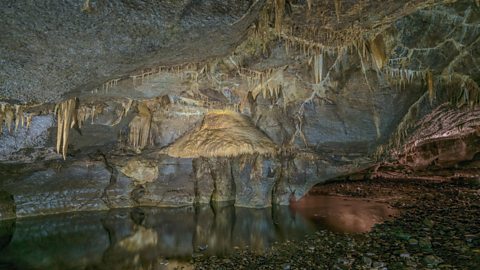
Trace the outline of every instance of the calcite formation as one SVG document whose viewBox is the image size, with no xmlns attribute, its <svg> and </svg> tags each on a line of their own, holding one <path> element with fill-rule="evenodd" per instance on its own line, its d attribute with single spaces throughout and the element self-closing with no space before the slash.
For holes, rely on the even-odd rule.
<svg viewBox="0 0 480 270">
<path fill-rule="evenodd" d="M 13 205 L 17 216 L 137 206 L 175 206 L 228 201 L 240 206 L 263 207 L 296 201 L 314 185 L 353 173 L 361 173 L 366 177 L 391 173 L 399 177 L 412 177 L 435 172 L 445 178 L 478 177 L 479 143 L 480 65 L 480 10 L 477 1 L 416 0 L 412 1 L 315 1 L 258 0 L 242 1 L 117 1 L 108 5 L 98 1 L 68 1 L 45 4 L 29 1 L 7 1 L 0 10 L 1 54 L 0 81 L 0 188 L 3 195 L 0 205 Z"/>
</svg>

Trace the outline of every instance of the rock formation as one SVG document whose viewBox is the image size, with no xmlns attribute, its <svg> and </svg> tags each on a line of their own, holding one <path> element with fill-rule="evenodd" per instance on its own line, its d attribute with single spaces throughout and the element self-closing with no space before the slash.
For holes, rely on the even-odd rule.
<svg viewBox="0 0 480 270">
<path fill-rule="evenodd" d="M 175 206 L 209 203 L 234 202 L 237 206 L 266 207 L 299 199 L 314 185 L 334 178 L 361 172 L 363 176 L 474 178 L 479 176 L 480 130 L 480 8 L 477 1 L 458 0 L 368 1 L 273 0 L 133 1 L 16 1 L 10 0 L 0 8 L 0 218 L 77 211 L 139 206 Z"/>
</svg>

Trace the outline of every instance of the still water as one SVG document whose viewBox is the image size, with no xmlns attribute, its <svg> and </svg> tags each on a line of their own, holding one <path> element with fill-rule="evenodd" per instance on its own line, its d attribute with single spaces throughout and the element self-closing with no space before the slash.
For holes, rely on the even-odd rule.
<svg viewBox="0 0 480 270">
<path fill-rule="evenodd" d="M 366 232 L 376 223 L 380 222 L 394 214 L 394 210 L 384 204 L 337 197 L 316 196 L 311 198 L 304 198 L 292 207 L 280 207 L 261 209 L 250 209 L 231 206 L 204 206 L 180 208 L 143 208 L 113 210 L 106 212 L 84 212 L 22 219 L 0 222 L 0 269 L 173 269 L 178 266 L 186 266 L 193 256 L 221 256 L 226 255 L 240 248 L 247 248 L 258 253 L 264 252 L 274 243 L 288 240 L 301 239 L 310 233 L 323 229 L 339 232 Z"/>
</svg>

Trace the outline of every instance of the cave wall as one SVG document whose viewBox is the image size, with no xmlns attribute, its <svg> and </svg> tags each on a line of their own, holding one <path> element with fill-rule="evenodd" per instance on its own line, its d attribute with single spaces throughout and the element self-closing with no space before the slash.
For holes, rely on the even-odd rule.
<svg viewBox="0 0 480 270">
<path fill-rule="evenodd" d="M 12 197 L 18 217 L 63 212 L 143 206 L 183 206 L 198 203 L 219 203 L 228 202 L 247 207 L 267 207 L 273 204 L 288 204 L 304 195 L 314 185 L 341 176 L 366 170 L 387 159 L 401 161 L 403 167 L 425 170 L 438 163 L 450 170 L 478 154 L 478 110 L 474 106 L 480 102 L 479 73 L 480 7 L 473 1 L 412 1 L 388 1 L 391 5 L 381 10 L 378 1 L 345 2 L 339 15 L 331 2 L 316 1 L 310 10 L 304 1 L 290 1 L 292 12 L 284 15 L 284 24 L 293 27 L 278 34 L 274 18 L 264 23 L 265 13 L 275 14 L 276 10 L 271 1 L 206 1 L 177 2 L 120 1 L 113 3 L 94 1 L 85 9 L 75 1 L 35 3 L 10 0 L 1 11 L 1 29 L 5 36 L 0 45 L 4 65 L 0 68 L 0 166 L 0 190 L 9 195 L 0 201 L 0 215 L 12 217 Z M 277 149 L 269 154 L 239 152 L 235 155 L 177 157 L 168 155 L 167 149 L 187 135 L 202 129 L 205 120 L 215 110 L 244 116 L 249 127 L 264 135 Z M 59 103 L 74 97 L 76 122 L 69 131 L 64 160 L 55 148 L 58 139 Z M 471 118 L 468 130 L 461 125 L 462 117 L 456 117 L 449 129 L 438 131 L 436 136 L 421 133 L 426 119 L 442 123 L 444 116 L 430 117 L 440 107 Z M 400 153 L 399 149 L 419 141 L 423 143 L 409 152 Z M 458 129 L 460 133 L 446 143 L 448 130 Z M 143 143 L 131 142 L 144 134 Z M 311 16 L 320 9 L 326 11 L 320 16 Z M 12 118 L 8 129 L 8 112 Z M 459 156 L 447 162 L 448 156 Z"/>
</svg>

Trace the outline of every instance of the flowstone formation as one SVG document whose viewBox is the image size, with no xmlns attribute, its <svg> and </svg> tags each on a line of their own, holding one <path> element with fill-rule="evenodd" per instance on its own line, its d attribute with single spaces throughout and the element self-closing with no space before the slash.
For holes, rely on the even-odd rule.
<svg viewBox="0 0 480 270">
<path fill-rule="evenodd" d="M 13 208 L 11 200 L 2 199 L 0 216 L 8 209 L 15 209 L 16 216 L 140 206 L 178 206 L 206 203 L 232 202 L 237 206 L 266 207 L 276 204 L 287 204 L 300 198 L 314 185 L 338 177 L 359 173 L 363 176 L 479 178 L 480 76 L 480 7 L 478 1 L 376 1 L 304 1 L 284 0 L 228 1 L 206 0 L 202 1 L 120 1 L 113 3 L 98 1 L 67 1 L 47 4 L 24 1 L 8 1 L 1 10 L 0 124 L 0 190 L 13 199 Z"/>
</svg>

